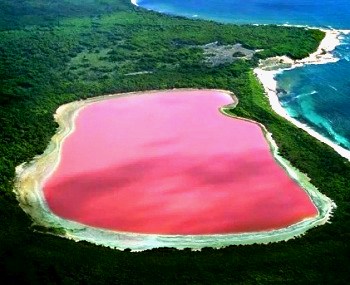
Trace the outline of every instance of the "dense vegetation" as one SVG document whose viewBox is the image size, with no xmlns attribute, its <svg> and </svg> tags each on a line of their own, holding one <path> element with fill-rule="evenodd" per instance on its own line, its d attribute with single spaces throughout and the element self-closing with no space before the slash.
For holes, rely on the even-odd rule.
<svg viewBox="0 0 350 285">
<path fill-rule="evenodd" d="M 161 15 L 131 6 L 128 0 L 46 0 L 0 0 L 0 230 L 0 280 L 17 284 L 29 283 L 58 284 L 104 284 L 108 283 L 129 284 L 160 284 L 183 283 L 212 284 L 311 283 L 342 284 L 349 280 L 350 196 L 350 164 L 329 148 L 293 126 L 273 113 L 260 85 L 251 71 L 259 59 L 274 55 L 286 54 L 294 58 L 301 58 L 314 51 L 323 36 L 322 32 L 289 27 L 265 26 L 237 26 Z M 78 243 L 33 231 L 30 220 L 21 210 L 12 192 L 15 166 L 43 152 L 57 127 L 52 116 L 58 106 L 70 101 L 108 93 L 140 90 L 173 88 L 175 87 L 219 88 L 231 90 L 239 97 L 240 103 L 233 113 L 262 122 L 273 134 L 283 155 L 309 176 L 317 187 L 337 203 L 338 207 L 331 223 L 312 230 L 302 238 L 287 242 L 268 245 L 234 246 L 220 250 L 208 249 L 198 252 L 161 249 L 138 253 L 122 252 L 82 242 Z M 230 64 L 213 67 L 205 65 L 203 51 L 199 46 L 215 41 L 224 44 L 242 43 L 247 48 L 260 50 L 251 61 L 237 60 Z"/>
</svg>

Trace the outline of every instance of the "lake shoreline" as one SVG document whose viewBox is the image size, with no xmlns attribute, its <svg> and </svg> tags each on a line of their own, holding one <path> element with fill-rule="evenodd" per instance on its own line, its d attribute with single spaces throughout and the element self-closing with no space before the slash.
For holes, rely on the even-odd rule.
<svg viewBox="0 0 350 285">
<path fill-rule="evenodd" d="M 154 248 L 165 247 L 173 247 L 179 249 L 190 248 L 194 250 L 199 250 L 204 247 L 222 248 L 230 245 L 259 244 L 265 244 L 273 242 L 285 241 L 302 235 L 311 228 L 327 223 L 336 207 L 335 203 L 316 189 L 310 182 L 308 177 L 295 168 L 286 160 L 279 155 L 278 148 L 271 135 L 260 123 L 249 120 L 260 126 L 270 147 L 271 152 L 275 159 L 304 190 L 317 208 L 319 214 L 315 217 L 305 219 L 297 223 L 281 229 L 256 232 L 225 234 L 199 235 L 173 235 L 141 234 L 108 230 L 87 226 L 77 222 L 61 218 L 52 213 L 46 202 L 43 191 L 43 184 L 56 168 L 60 160 L 61 150 L 64 141 L 75 129 L 75 121 L 80 111 L 86 106 L 99 101 L 126 96 L 136 96 L 144 94 L 151 94 L 160 91 L 148 91 L 106 95 L 77 101 L 63 105 L 56 110 L 55 119 L 59 125 L 57 133 L 53 136 L 49 145 L 42 155 L 35 157 L 33 161 L 19 165 L 16 169 L 16 183 L 14 190 L 21 207 L 33 220 L 35 225 L 46 229 L 49 233 L 77 241 L 85 240 L 97 244 L 122 250 L 128 248 L 134 251 L 141 251 Z M 238 103 L 238 99 L 229 91 L 213 89 L 212 91 L 219 91 L 230 95 L 233 100 L 232 104 L 222 107 L 221 112 L 226 115 L 232 116 L 226 112 Z M 172 90 L 162 90 L 171 92 L 179 90 L 183 91 L 196 89 L 176 89 Z M 244 118 L 236 117 L 237 119 L 248 120 Z"/>
</svg>

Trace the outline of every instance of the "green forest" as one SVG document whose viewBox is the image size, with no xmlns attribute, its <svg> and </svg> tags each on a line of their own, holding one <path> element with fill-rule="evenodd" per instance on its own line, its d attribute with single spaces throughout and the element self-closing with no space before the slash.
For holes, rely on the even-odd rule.
<svg viewBox="0 0 350 285">
<path fill-rule="evenodd" d="M 300 59 L 315 51 L 325 34 L 321 31 L 294 27 L 235 25 L 163 15 L 136 7 L 126 0 L 0 0 L 0 258 L 0 284 L 295 284 L 347 284 L 350 280 L 350 164 L 331 149 L 275 114 L 272 110 L 260 84 L 252 71 L 260 59 L 278 55 L 287 55 L 295 59 Z M 233 246 L 222 249 L 205 248 L 201 251 L 166 249 L 157 249 L 136 253 L 115 250 L 83 242 L 76 242 L 39 232 L 19 206 L 13 191 L 16 166 L 43 152 L 57 127 L 52 115 L 61 104 L 104 94 L 157 89 L 186 88 L 225 88 L 234 92 L 239 99 L 238 107 L 231 110 L 232 114 L 262 122 L 273 135 L 282 155 L 310 177 L 312 183 L 323 193 L 335 201 L 338 206 L 329 224 L 310 230 L 305 236 L 285 242 L 266 245 Z M 238 57 L 229 63 L 213 66 L 206 63 L 202 45 L 217 42 L 221 45 L 232 45 L 238 43 L 251 50 L 258 50 L 250 60 Z"/>
</svg>

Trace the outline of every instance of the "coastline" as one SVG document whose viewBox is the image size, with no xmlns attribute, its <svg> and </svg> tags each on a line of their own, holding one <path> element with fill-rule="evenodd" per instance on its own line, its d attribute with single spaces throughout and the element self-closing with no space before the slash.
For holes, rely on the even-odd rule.
<svg viewBox="0 0 350 285">
<path fill-rule="evenodd" d="M 34 225 L 38 226 L 39 230 L 44 228 L 47 233 L 78 241 L 84 240 L 89 242 L 122 250 L 129 248 L 133 251 L 141 251 L 154 248 L 165 247 L 171 247 L 179 249 L 190 248 L 194 250 L 199 250 L 204 247 L 222 248 L 231 245 L 264 244 L 275 242 L 285 241 L 302 235 L 311 228 L 327 223 L 332 215 L 333 210 L 336 206 L 332 200 L 318 191 L 310 182 L 309 178 L 294 167 L 278 153 L 278 148 L 271 135 L 262 124 L 244 118 L 236 117 L 259 125 L 270 147 L 271 153 L 276 160 L 285 170 L 300 186 L 308 195 L 318 210 L 318 215 L 312 218 L 308 218 L 284 228 L 273 230 L 257 232 L 227 234 L 199 235 L 170 235 L 142 234 L 114 231 L 91 227 L 72 221 L 61 218 L 52 213 L 47 204 L 43 194 L 42 187 L 46 180 L 53 172 L 59 163 L 62 145 L 64 141 L 75 129 L 75 120 L 80 111 L 86 106 L 102 100 L 127 96 L 135 96 L 147 93 L 150 94 L 161 91 L 148 91 L 106 95 L 73 102 L 59 107 L 56 112 L 55 119 L 59 125 L 58 130 L 51 140 L 47 148 L 43 154 L 34 158 L 31 162 L 22 164 L 16 167 L 16 178 L 14 191 L 22 209 L 32 218 Z M 219 109 L 223 114 L 231 116 L 225 111 L 238 103 L 238 99 L 230 91 L 213 89 L 212 91 L 219 91 L 230 95 L 233 101 L 232 103 Z M 172 92 L 178 90 L 196 90 L 194 89 L 175 89 L 171 90 L 161 90 Z"/>
<path fill-rule="evenodd" d="M 293 60 L 285 56 L 271 58 L 277 60 L 289 65 L 291 67 L 280 68 L 273 70 L 266 70 L 262 62 L 259 67 L 254 69 L 254 73 L 262 84 L 271 106 L 276 113 L 299 128 L 302 129 L 315 138 L 331 147 L 340 155 L 350 161 L 350 151 L 342 147 L 316 131 L 309 126 L 291 117 L 288 113 L 282 106 L 279 101 L 277 91 L 277 82 L 275 78 L 276 75 L 286 70 L 289 70 L 309 64 L 324 64 L 337 62 L 339 59 L 333 56 L 332 51 L 340 44 L 342 35 L 350 33 L 348 30 L 335 30 L 319 29 L 326 33 L 325 37 L 321 42 L 316 52 L 301 60 Z"/>
</svg>

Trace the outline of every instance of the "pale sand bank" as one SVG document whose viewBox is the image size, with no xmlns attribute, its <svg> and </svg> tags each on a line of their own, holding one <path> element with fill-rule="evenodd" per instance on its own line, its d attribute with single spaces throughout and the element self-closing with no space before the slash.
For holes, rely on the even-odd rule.
<svg viewBox="0 0 350 285">
<path fill-rule="evenodd" d="M 131 0 L 131 3 L 136 6 L 139 6 L 137 2 L 137 0 Z"/>
<path fill-rule="evenodd" d="M 274 111 L 278 114 L 298 127 L 309 133 L 312 136 L 331 147 L 338 153 L 346 159 L 350 160 L 350 151 L 338 145 L 320 134 L 308 126 L 289 116 L 286 110 L 280 104 L 277 93 L 277 82 L 275 79 L 276 74 L 286 70 L 301 66 L 305 64 L 323 64 L 336 62 L 340 59 L 335 58 L 331 52 L 340 44 L 341 36 L 350 32 L 346 30 L 323 30 L 326 34 L 319 47 L 316 52 L 312 54 L 308 57 L 301 60 L 293 60 L 285 56 L 275 58 L 277 60 L 290 65 L 290 67 L 273 70 L 265 70 L 263 62 L 259 68 L 254 69 L 254 72 L 262 84 L 269 99 L 270 104 Z"/>
<path fill-rule="evenodd" d="M 59 125 L 58 131 L 53 137 L 46 151 L 29 163 L 22 164 L 16 168 L 16 183 L 15 192 L 22 208 L 28 214 L 32 217 L 34 224 L 48 228 L 50 233 L 78 241 L 85 240 L 93 243 L 120 249 L 129 248 L 134 251 L 139 251 L 161 247 L 173 247 L 178 249 L 189 248 L 196 250 L 206 247 L 218 248 L 233 245 L 261 243 L 266 244 L 272 242 L 285 241 L 304 234 L 309 229 L 326 223 L 330 217 L 335 205 L 329 198 L 319 192 L 309 181 L 307 176 L 291 166 L 289 162 L 279 156 L 277 147 L 271 136 L 261 124 L 259 124 L 263 131 L 275 158 L 288 173 L 308 194 L 318 210 L 318 215 L 313 218 L 309 218 L 283 229 L 239 234 L 189 235 L 172 235 L 138 234 L 105 230 L 86 226 L 73 221 L 63 219 L 53 214 L 46 203 L 42 189 L 43 184 L 56 168 L 60 159 L 61 148 L 64 141 L 74 130 L 75 120 L 80 110 L 86 106 L 102 100 L 123 96 L 131 96 L 140 95 L 151 92 L 141 92 L 137 93 L 108 95 L 70 103 L 62 106 L 57 110 L 55 118 Z M 234 99 L 233 105 L 237 102 L 235 96 L 228 92 Z M 220 110 L 226 115 L 227 107 Z"/>
</svg>

